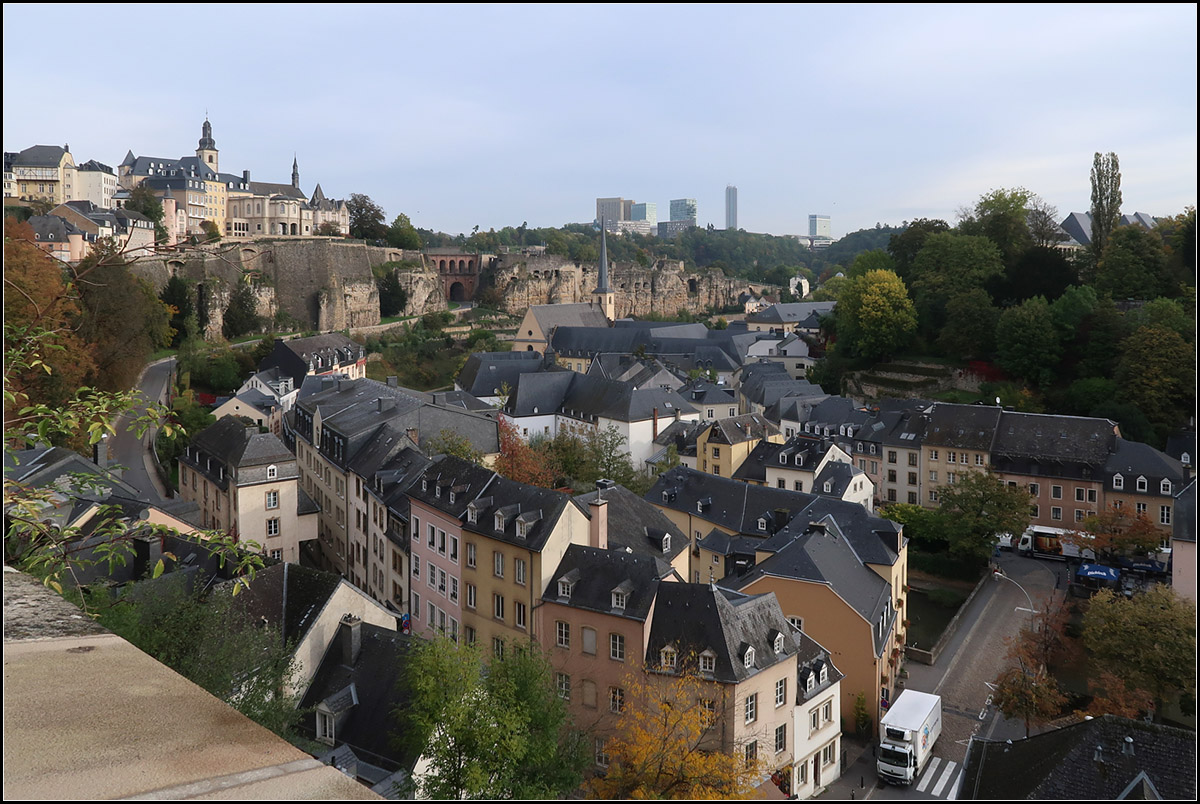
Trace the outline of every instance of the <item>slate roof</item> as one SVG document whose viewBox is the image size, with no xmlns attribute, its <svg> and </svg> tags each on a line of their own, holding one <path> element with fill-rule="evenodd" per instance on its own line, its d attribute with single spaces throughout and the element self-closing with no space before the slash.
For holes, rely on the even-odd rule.
<svg viewBox="0 0 1200 804">
<path fill-rule="evenodd" d="M 560 409 L 576 373 L 568 370 L 557 367 L 544 371 L 519 375 L 512 388 L 505 411 L 514 416 L 522 416 L 552 414 Z"/>
<path fill-rule="evenodd" d="M 516 388 L 518 377 L 522 374 L 542 370 L 543 360 L 541 353 L 524 351 L 520 352 L 477 352 L 470 355 L 456 379 L 456 385 L 463 390 L 477 397 L 497 396 L 505 383 L 511 390 Z"/>
<path fill-rule="evenodd" d="M 826 495 L 841 499 L 857 476 L 866 476 L 863 472 L 850 464 L 838 461 L 829 461 L 814 479 L 814 492 L 819 494 Z"/>
<path fill-rule="evenodd" d="M 702 583 L 660 583 L 645 656 L 646 665 L 658 666 L 661 648 L 672 646 L 681 658 L 711 650 L 715 655 L 714 680 L 724 683 L 739 683 L 780 662 L 792 658 L 798 651 L 793 632 L 782 613 L 774 594 L 752 596 Z M 773 648 L 776 634 L 783 634 L 783 651 L 777 654 Z M 747 648 L 754 648 L 754 660 L 748 669 L 745 665 L 744 658 Z"/>
<path fill-rule="evenodd" d="M 608 328 L 609 323 L 602 310 L 590 303 L 571 303 L 565 304 L 533 305 L 529 308 L 544 333 L 549 336 L 554 327 L 583 327 Z"/>
<path fill-rule="evenodd" d="M 1098 466 L 1104 463 L 1116 440 L 1115 423 L 1107 419 L 1090 418 L 1061 415 L 1049 415 L 1003 411 L 1000 416 L 991 450 L 993 457 L 1029 458 L 1044 462 L 1070 462 Z"/>
<path fill-rule="evenodd" d="M 1115 441 L 1114 448 L 1103 467 L 1103 474 L 1106 480 L 1110 480 L 1114 474 L 1121 474 L 1125 480 L 1125 492 L 1133 491 L 1137 488 L 1132 481 L 1138 476 L 1145 476 L 1149 480 L 1149 492 L 1157 495 L 1160 480 L 1165 479 L 1172 481 L 1173 488 L 1177 488 L 1188 479 L 1188 472 L 1179 461 L 1147 444 L 1131 441 L 1117 437 Z"/>
<path fill-rule="evenodd" d="M 1091 240 L 1092 217 L 1090 212 L 1068 214 L 1059 227 L 1073 240 L 1080 245 L 1089 247 Z"/>
<path fill-rule="evenodd" d="M 292 376 L 294 385 L 298 388 L 304 377 L 311 372 L 326 373 L 339 367 L 355 363 L 365 355 L 364 347 L 338 332 L 288 340 L 276 339 L 273 349 L 257 366 L 260 371 L 278 367 Z"/>
<path fill-rule="evenodd" d="M 671 575 L 674 571 L 658 557 L 628 553 L 623 550 L 603 549 L 575 544 L 571 544 L 567 548 L 546 589 L 543 600 L 584 610 L 608 614 L 642 622 L 646 620 L 660 586 L 660 580 Z M 627 585 L 625 608 L 616 610 L 612 605 L 612 591 L 623 585 Z M 561 598 L 559 582 L 565 578 L 571 585 L 571 594 Z"/>
<path fill-rule="evenodd" d="M 228 467 L 241 467 L 294 462 L 295 457 L 274 433 L 259 433 L 256 426 L 246 425 L 236 417 L 226 416 L 198 433 L 191 441 L 191 447 L 203 453 L 202 458 L 211 456 Z M 193 458 L 190 462 L 198 465 L 201 458 Z"/>
<path fill-rule="evenodd" d="M 84 233 L 74 225 L 62 217 L 51 215 L 30 216 L 27 222 L 32 228 L 37 238 L 37 242 L 56 242 L 67 243 L 70 235 L 83 235 Z"/>
<path fill-rule="evenodd" d="M 984 452 L 989 451 L 993 442 L 1002 410 L 998 407 L 935 403 L 928 412 L 929 419 L 924 442 L 927 446 L 952 446 L 959 449 L 969 449 Z"/>
<path fill-rule="evenodd" d="M 1108 800 L 1153 798 L 1187 800 L 1196 799 L 1196 736 L 1194 732 L 1107 715 L 1030 737 L 1006 742 L 994 742 L 971 738 L 965 760 L 959 798 L 969 800 L 1013 800 L 1028 799 Z"/>
<path fill-rule="evenodd" d="M 267 196 L 280 195 L 293 199 L 298 200 L 306 204 L 308 199 L 302 191 L 290 184 L 275 183 L 251 181 L 249 185 L 250 192 L 259 195 Z"/>
<path fill-rule="evenodd" d="M 739 388 L 739 393 L 748 400 L 756 404 L 768 407 L 777 403 L 785 397 L 828 396 L 820 387 L 804 380 L 797 380 L 792 378 L 781 362 L 764 359 L 757 363 L 747 364 L 742 370 Z"/>
<path fill-rule="evenodd" d="M 844 676 L 833 663 L 829 651 L 805 633 L 793 630 L 792 634 L 797 644 L 797 662 L 798 668 L 797 703 L 800 704 L 817 697 L 841 680 Z M 812 691 L 807 690 L 807 680 L 811 674 L 817 674 Z M 826 666 L 827 677 L 825 682 L 820 682 L 820 668 Z"/>
<path fill-rule="evenodd" d="M 234 605 L 244 608 L 254 622 L 261 620 L 280 629 L 283 641 L 301 642 L 342 580 L 339 575 L 293 564 L 278 563 L 258 571 L 252 581 L 234 600 Z"/>
<path fill-rule="evenodd" d="M 698 408 L 710 406 L 716 407 L 721 406 L 726 407 L 737 404 L 737 396 L 733 389 L 725 385 L 719 385 L 703 378 L 697 378 L 686 383 L 678 389 L 679 394 Z"/>
<path fill-rule="evenodd" d="M 806 423 L 811 423 L 814 427 L 818 425 L 838 429 L 844 425 L 849 425 L 853 428 L 852 432 L 856 431 L 872 417 L 871 412 L 850 399 L 840 396 L 831 396 L 822 400 L 811 409 Z"/>
<path fill-rule="evenodd" d="M 919 448 L 924 440 L 927 419 L 914 410 L 881 410 L 855 430 L 854 439 L 866 443 L 875 443 L 886 446 L 898 446 L 910 449 Z"/>
<path fill-rule="evenodd" d="M 534 552 L 540 551 L 545 545 L 571 499 L 566 493 L 524 484 L 497 475 L 487 486 L 485 497 L 473 496 L 470 505 L 476 512 L 476 520 L 473 524 L 468 517 L 464 518 L 462 531 L 478 533 L 493 539 L 526 548 Z M 447 481 L 447 469 L 436 465 L 425 472 L 426 478 L 440 468 L 443 482 Z M 520 522 L 528 523 L 525 537 L 520 536 Z M 495 528 L 497 513 L 502 515 L 502 529 Z M 449 481 L 460 483 L 455 475 Z"/>
<path fill-rule="evenodd" d="M 1178 431 L 1168 437 L 1164 450 L 1167 455 L 1179 461 L 1186 466 L 1194 466 L 1196 457 L 1196 435 L 1194 431 Z"/>
<path fill-rule="evenodd" d="M 761 440 L 779 434 L 779 428 L 758 414 L 744 414 L 737 416 L 717 419 L 712 425 L 709 435 L 709 443 L 734 445 L 754 440 Z"/>
<path fill-rule="evenodd" d="M 41 166 L 58 167 L 64 155 L 69 152 L 61 146 L 36 145 L 25 149 L 15 154 L 12 164 L 16 166 Z"/>
<path fill-rule="evenodd" d="M 603 492 L 603 499 L 608 501 L 607 512 L 609 550 L 615 550 L 629 548 L 633 554 L 652 557 L 669 562 L 688 548 L 688 537 L 656 507 L 623 486 L 617 485 Z M 579 495 L 574 498 L 585 510 L 590 511 L 589 505 L 597 496 L 597 490 Z M 664 553 L 662 549 L 663 536 L 670 534 L 670 549 Z"/>
<path fill-rule="evenodd" d="M 405 665 L 411 638 L 407 635 L 362 622 L 359 626 L 361 639 L 359 655 L 352 666 L 345 664 L 343 642 L 347 637 L 348 628 L 341 624 L 301 704 L 302 708 L 313 707 L 353 685 L 357 703 L 350 707 L 345 720 L 338 723 L 334 737 L 339 744 L 349 745 L 358 754 L 365 754 L 372 764 L 379 764 L 381 758 L 411 772 L 418 758 L 415 752 L 393 748 L 393 735 L 398 726 L 394 718 L 394 710 L 404 707 L 406 700 L 397 684 Z"/>
<path fill-rule="evenodd" d="M 79 171 L 95 172 L 102 172 L 115 175 L 115 171 L 109 166 L 92 159 L 76 166 Z"/>
<path fill-rule="evenodd" d="M 442 392 L 432 392 L 433 404 L 438 407 L 454 408 L 476 412 L 494 412 L 497 408 L 464 391 L 444 391 Z"/>
<path fill-rule="evenodd" d="M 816 319 L 831 312 L 836 306 L 836 302 L 829 301 L 825 302 L 808 302 L 776 304 L 746 316 L 746 322 L 770 324 L 796 323 L 808 327 L 816 327 L 819 323 Z"/>
<path fill-rule="evenodd" d="M 629 383 L 566 371 L 549 371 L 520 375 L 515 393 L 510 398 L 505 411 L 514 416 L 547 414 L 557 412 L 579 419 L 593 422 L 600 418 L 626 422 L 641 421 L 653 418 L 656 411 L 661 420 L 672 419 L 677 410 L 683 413 L 692 413 L 696 410 L 674 391 L 660 388 L 636 388 Z"/>
</svg>

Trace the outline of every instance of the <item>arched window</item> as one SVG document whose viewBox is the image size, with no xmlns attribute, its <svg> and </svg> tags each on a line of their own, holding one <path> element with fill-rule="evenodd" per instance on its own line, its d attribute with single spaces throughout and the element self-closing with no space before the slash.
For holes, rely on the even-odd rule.
<svg viewBox="0 0 1200 804">
<path fill-rule="evenodd" d="M 276 479 L 278 475 L 278 470 L 276 465 L 269 465 L 267 468 L 267 479 Z"/>
</svg>

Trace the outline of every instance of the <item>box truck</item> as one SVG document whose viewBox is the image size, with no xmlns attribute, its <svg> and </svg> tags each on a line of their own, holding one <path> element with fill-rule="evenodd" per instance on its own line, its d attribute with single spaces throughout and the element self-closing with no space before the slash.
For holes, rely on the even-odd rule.
<svg viewBox="0 0 1200 804">
<path fill-rule="evenodd" d="M 880 779 L 892 784 L 909 785 L 916 780 L 927 764 L 942 727 L 942 710 L 940 696 L 906 688 L 896 699 L 880 720 L 880 744 L 876 769 Z"/>
<path fill-rule="evenodd" d="M 1074 559 L 1088 561 L 1095 561 L 1095 555 L 1091 549 L 1078 543 L 1078 537 L 1073 538 L 1068 535 L 1073 532 L 1065 529 L 1035 525 L 1028 528 L 1022 535 L 1018 544 L 1018 553 L 1029 556 L 1061 560 Z M 1080 536 L 1085 540 L 1091 537 L 1081 532 Z"/>
</svg>

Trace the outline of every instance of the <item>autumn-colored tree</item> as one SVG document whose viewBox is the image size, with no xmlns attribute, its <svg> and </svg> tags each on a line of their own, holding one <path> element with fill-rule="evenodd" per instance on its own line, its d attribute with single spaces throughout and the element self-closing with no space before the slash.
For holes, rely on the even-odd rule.
<svg viewBox="0 0 1200 804">
<path fill-rule="evenodd" d="M 1101 671 L 1098 677 L 1089 679 L 1087 687 L 1093 698 L 1085 713 L 1095 718 L 1108 713 L 1121 717 L 1135 719 L 1142 716 L 1153 707 L 1153 698 L 1148 692 L 1130 687 L 1120 678 L 1110 672 Z"/>
<path fill-rule="evenodd" d="M 1142 513 L 1132 514 L 1128 511 L 1114 506 L 1084 520 L 1083 529 L 1064 534 L 1064 540 L 1083 548 L 1091 549 L 1098 557 L 1113 557 L 1145 554 L 1155 550 L 1162 541 L 1163 533 Z"/>
<path fill-rule="evenodd" d="M 1031 725 L 1039 725 L 1057 717 L 1066 701 L 1050 671 L 1053 666 L 1062 662 L 1073 652 L 1074 644 L 1067 635 L 1066 628 L 1070 613 L 1064 595 L 1054 595 L 1043 600 L 1031 619 L 1028 627 L 1022 628 L 1015 638 L 1009 640 L 1008 658 L 1012 664 L 996 679 L 995 704 L 1006 717 L 1023 720 L 1028 738 Z"/>
<path fill-rule="evenodd" d="M 549 453 L 535 450 L 523 440 L 515 425 L 501 416 L 498 423 L 500 453 L 494 468 L 496 472 L 511 480 L 545 488 L 553 488 L 558 474 Z"/>
<path fill-rule="evenodd" d="M 998 709 L 1008 718 L 1022 720 L 1025 725 L 1025 735 L 1029 738 L 1031 725 L 1040 725 L 1056 717 L 1067 699 L 1058 689 L 1057 682 L 1044 669 L 1036 670 L 1018 662 L 1016 667 L 1008 668 L 997 680 L 993 700 Z"/>
<path fill-rule="evenodd" d="M 616 734 L 603 747 L 609 763 L 606 774 L 592 779 L 584 786 L 588 798 L 607 799 L 748 799 L 763 777 L 763 760 L 743 745 L 732 746 L 731 753 L 721 749 L 720 736 L 723 732 L 719 715 L 704 705 L 718 696 L 712 682 L 704 681 L 688 662 L 678 673 L 670 674 L 647 670 L 629 675 L 625 682 L 625 710 Z"/>
</svg>

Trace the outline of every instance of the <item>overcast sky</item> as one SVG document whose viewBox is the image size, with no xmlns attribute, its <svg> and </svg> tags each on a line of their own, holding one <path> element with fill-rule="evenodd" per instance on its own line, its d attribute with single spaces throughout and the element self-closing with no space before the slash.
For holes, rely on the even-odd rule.
<svg viewBox="0 0 1200 804">
<path fill-rule="evenodd" d="M 925 216 L 948 219 L 991 188 L 1025 186 L 1066 212 L 1088 210 L 1093 153 L 1113 151 L 1119 155 L 1125 211 L 1171 216 L 1196 203 L 1197 37 L 1196 5 L 814 6 L 631 6 L 77 5 L 4 4 L 3 149 L 69 143 L 76 163 L 94 159 L 116 167 L 127 153 L 176 158 L 194 153 L 207 110 L 224 171 L 286 184 L 296 153 L 306 194 L 319 182 L 328 198 L 365 192 L 392 217 L 405 211 L 417 226 L 454 233 L 512 225 L 553 226 L 593 219 L 597 195 L 656 202 L 665 220 L 670 198 L 697 198 L 701 223 L 724 227 L 724 187 L 738 186 L 740 228 L 777 234 L 806 232 L 809 213 L 829 214 L 834 235 Z"/>
</svg>

